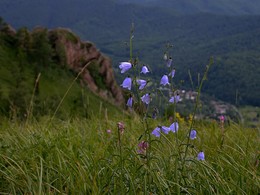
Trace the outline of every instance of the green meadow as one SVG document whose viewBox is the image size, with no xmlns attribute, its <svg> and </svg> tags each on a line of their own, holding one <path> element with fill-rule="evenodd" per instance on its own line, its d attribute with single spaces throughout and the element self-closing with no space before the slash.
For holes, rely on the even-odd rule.
<svg viewBox="0 0 260 195">
<path fill-rule="evenodd" d="M 1 120 L 0 127 L 0 190 L 1 194 L 258 194 L 260 189 L 259 168 L 259 129 L 248 129 L 234 123 L 225 124 L 222 127 L 218 121 L 204 122 L 195 122 L 194 127 L 197 131 L 197 139 L 191 141 L 187 144 L 187 136 L 190 124 L 186 122 L 180 123 L 178 133 L 163 134 L 158 138 L 152 136 L 146 150 L 142 153 L 138 152 L 138 144 L 145 139 L 144 124 L 139 116 L 122 113 L 118 115 L 109 116 L 102 110 L 101 113 L 94 115 L 89 119 L 60 120 L 56 119 L 51 120 L 46 118 L 41 121 L 24 123 Z M 170 125 L 169 121 L 149 119 L 148 131 L 152 131 L 159 124 Z M 204 151 L 206 160 L 197 160 L 198 151 Z M 125 127 L 123 133 L 118 129 L 117 122 L 123 122 Z"/>
</svg>

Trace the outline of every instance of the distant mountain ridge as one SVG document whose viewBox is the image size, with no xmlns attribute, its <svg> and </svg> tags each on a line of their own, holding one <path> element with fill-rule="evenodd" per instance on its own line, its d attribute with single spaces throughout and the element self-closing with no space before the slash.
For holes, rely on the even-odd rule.
<svg viewBox="0 0 260 195">
<path fill-rule="evenodd" d="M 128 60 L 129 56 L 129 52 L 126 44 L 129 38 L 129 34 L 131 23 L 135 22 L 134 51 L 134 55 L 139 57 L 142 63 L 146 63 L 151 66 L 154 79 L 157 80 L 166 70 L 163 66 L 163 62 L 161 57 L 165 49 L 164 47 L 167 42 L 171 42 L 174 46 L 171 52 L 177 72 L 176 77 L 176 81 L 181 80 L 185 81 L 183 88 L 190 88 L 188 70 L 193 74 L 195 84 L 197 81 L 197 73 L 202 74 L 209 57 L 213 56 L 215 61 L 203 91 L 223 100 L 233 103 L 243 104 L 260 105 L 259 97 L 260 95 L 260 61 L 259 57 L 260 49 L 260 15 L 228 15 L 209 13 L 197 13 L 181 15 L 171 9 L 158 6 L 157 7 L 151 6 L 146 7 L 138 4 L 128 4 L 113 0 L 77 0 L 73 1 L 67 0 L 60 1 L 22 0 L 2 0 L 0 3 L 0 12 L 2 17 L 9 23 L 16 28 L 24 27 L 33 28 L 38 25 L 51 28 L 60 26 L 70 28 L 83 39 L 87 39 L 95 43 L 101 51 L 111 57 L 116 71 L 118 70 L 118 63 L 123 60 Z M 123 81 L 118 71 L 116 76 L 119 82 Z M 174 1 L 164 1 L 169 3 Z"/>
<path fill-rule="evenodd" d="M 137 4 L 147 6 L 154 6 L 158 7 L 167 8 L 173 10 L 177 13 L 182 14 L 191 14 L 203 12 L 207 13 L 211 13 L 225 15 L 259 15 L 260 13 L 260 1 L 256 0 L 216 0 L 218 1 L 210 0 L 156 0 L 122 0 L 121 3 Z"/>
</svg>

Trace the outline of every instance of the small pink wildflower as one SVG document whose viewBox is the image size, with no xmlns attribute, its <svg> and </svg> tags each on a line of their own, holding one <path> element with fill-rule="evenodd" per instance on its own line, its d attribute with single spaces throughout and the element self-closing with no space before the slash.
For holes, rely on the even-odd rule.
<svg viewBox="0 0 260 195">
<path fill-rule="evenodd" d="M 225 120 L 225 118 L 222 114 L 219 118 L 221 122 L 224 122 Z"/>
<path fill-rule="evenodd" d="M 124 123 L 123 122 L 119 122 L 117 123 L 118 129 L 119 130 L 121 134 L 123 134 L 125 127 Z"/>
<path fill-rule="evenodd" d="M 144 141 L 141 141 L 138 145 L 138 151 L 136 151 L 140 154 L 145 154 L 146 151 L 149 146 L 148 142 Z"/>
<path fill-rule="evenodd" d="M 109 129 L 105 131 L 109 134 L 111 134 L 112 131 Z"/>
</svg>

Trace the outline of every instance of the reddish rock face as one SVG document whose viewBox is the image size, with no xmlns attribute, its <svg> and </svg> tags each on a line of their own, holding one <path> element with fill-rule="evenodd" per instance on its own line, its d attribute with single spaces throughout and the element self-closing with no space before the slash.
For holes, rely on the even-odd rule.
<svg viewBox="0 0 260 195">
<path fill-rule="evenodd" d="M 92 91 L 100 96 L 113 103 L 121 106 L 124 102 L 123 92 L 116 82 L 110 59 L 102 54 L 92 43 L 88 42 L 83 42 L 76 36 L 73 33 L 66 29 L 56 29 L 48 32 L 49 39 L 56 42 L 52 43 L 57 53 L 59 53 L 58 49 L 62 48 L 65 55 L 65 60 L 68 67 L 78 74 L 84 67 L 84 70 L 81 76 L 83 80 L 85 85 Z"/>
</svg>

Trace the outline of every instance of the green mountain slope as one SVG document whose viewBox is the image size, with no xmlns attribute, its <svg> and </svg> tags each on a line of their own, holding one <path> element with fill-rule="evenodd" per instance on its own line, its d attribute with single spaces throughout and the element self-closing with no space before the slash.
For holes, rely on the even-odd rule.
<svg viewBox="0 0 260 195">
<path fill-rule="evenodd" d="M 178 74 L 176 74 L 176 80 L 185 80 L 183 88 L 190 88 L 188 72 L 190 69 L 195 81 L 198 73 L 202 74 L 204 65 L 208 62 L 208 58 L 213 55 L 215 62 L 204 90 L 208 93 L 229 102 L 243 104 L 260 105 L 258 98 L 260 95 L 258 82 L 260 82 L 259 73 L 259 58 L 257 54 L 260 50 L 259 46 L 260 40 L 260 33 L 259 28 L 260 16 L 232 16 L 198 13 L 191 15 L 178 15 L 175 11 L 159 7 L 144 7 L 136 5 L 118 4 L 117 1 L 91 0 L 86 1 L 78 0 L 72 2 L 67 0 L 61 2 L 57 1 L 9 1 L 5 0 L 0 2 L 0 13 L 5 20 L 13 25 L 17 28 L 23 26 L 33 27 L 39 25 L 50 27 L 62 26 L 70 28 L 84 39 L 88 39 L 96 43 L 101 50 L 113 59 L 114 67 L 118 67 L 118 62 L 127 60 L 129 52 L 124 42 L 128 40 L 131 23 L 135 22 L 134 53 L 145 63 L 149 64 L 155 74 L 154 79 L 159 79 L 166 70 L 162 68 L 163 62 L 161 57 L 165 49 L 164 46 L 168 41 L 174 45 L 174 47 L 171 52 Z"/>
<path fill-rule="evenodd" d="M 116 116 L 122 113 L 121 109 L 106 101 L 89 90 L 84 83 L 83 79 L 80 77 L 76 80 L 77 73 L 62 64 L 62 60 L 57 57 L 62 55 L 52 48 L 53 44 L 47 36 L 47 34 L 43 35 L 40 31 L 31 33 L 24 29 L 20 29 L 16 34 L 8 27 L 2 24 L 0 34 L 0 116 L 6 116 L 12 118 L 17 118 L 24 119 L 29 117 L 38 118 L 45 116 L 55 116 L 62 119 L 77 117 L 83 117 L 87 118 L 98 117 Z M 100 115 L 106 112 L 106 116 Z"/>
</svg>

